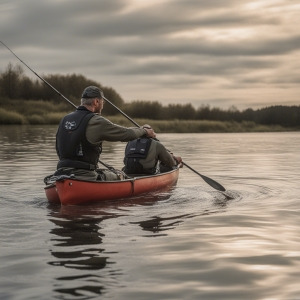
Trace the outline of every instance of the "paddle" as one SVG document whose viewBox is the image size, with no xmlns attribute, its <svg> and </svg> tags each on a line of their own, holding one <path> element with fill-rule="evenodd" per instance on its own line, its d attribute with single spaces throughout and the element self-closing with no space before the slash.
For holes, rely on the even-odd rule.
<svg viewBox="0 0 300 300">
<path fill-rule="evenodd" d="M 18 60 L 22 63 L 32 72 L 46 84 L 56 92 L 64 99 L 74 107 L 77 108 L 73 103 L 64 96 L 50 84 L 44 79 L 35 72 L 25 63 L 7 46 L 1 41 L 0 41 Z M 194 172 L 198 175 L 208 184 L 215 189 L 222 192 L 226 191 L 224 187 L 222 185 L 208 177 L 203 175 L 199 173 L 188 165 L 186 163 L 182 162 L 185 166 Z M 106 98 L 104 96 L 103 98 L 104 100 L 116 109 L 124 116 L 136 126 L 141 127 L 132 119 L 116 106 Z M 224 194 L 224 195 L 228 197 L 228 195 Z"/>
<path fill-rule="evenodd" d="M 222 185 L 208 177 L 201 174 L 188 165 L 184 162 L 182 162 L 183 164 L 184 165 L 191 170 L 201 177 L 205 182 L 215 189 L 222 192 L 226 191 L 226 190 Z M 135 125 L 135 126 L 140 127 L 138 123 L 137 123 L 132 119 L 116 106 L 106 98 L 104 97 L 103 97 L 105 101 L 115 108 L 116 109 L 124 116 Z"/>
</svg>

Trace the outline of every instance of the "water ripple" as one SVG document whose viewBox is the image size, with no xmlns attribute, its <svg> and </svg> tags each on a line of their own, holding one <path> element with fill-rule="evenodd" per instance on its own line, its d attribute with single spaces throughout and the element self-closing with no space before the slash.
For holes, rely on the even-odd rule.
<svg viewBox="0 0 300 300">
<path fill-rule="evenodd" d="M 43 178 L 55 169 L 57 158 L 54 148 L 56 126 L 3 126 L 0 134 L 3 142 L 0 151 L 1 172 L 0 177 L 1 226 L 0 279 L 0 299 L 166 299 L 229 299 L 233 300 L 274 299 L 279 300 L 298 299 L 300 294 L 299 281 L 300 254 L 299 195 L 300 133 L 222 134 L 176 134 L 160 135 L 168 149 L 176 149 L 189 165 L 225 186 L 228 197 L 210 187 L 196 174 L 185 168 L 181 169 L 178 184 L 168 193 L 154 193 L 134 198 L 83 206 L 68 206 L 52 205 L 47 202 L 44 192 Z M 105 143 L 102 159 L 117 167 L 122 167 L 124 143 Z"/>
</svg>

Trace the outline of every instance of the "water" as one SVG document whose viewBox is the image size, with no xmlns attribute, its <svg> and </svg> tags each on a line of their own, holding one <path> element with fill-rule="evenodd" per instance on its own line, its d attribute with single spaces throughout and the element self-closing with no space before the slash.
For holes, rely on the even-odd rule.
<svg viewBox="0 0 300 300">
<path fill-rule="evenodd" d="M 116 201 L 87 206 L 74 206 L 62 207 L 48 204 L 43 189 L 43 178 L 54 170 L 57 161 L 54 146 L 56 128 L 52 126 L 0 126 L 1 145 L 0 152 L 0 200 L 1 204 L 0 219 L 0 299 L 206 299 L 300 299 L 300 239 L 299 206 L 300 133 L 196 134 L 162 134 L 158 137 L 173 152 L 182 156 L 191 167 L 222 184 L 234 199 L 228 200 L 220 193 L 212 189 L 197 175 L 186 168 L 181 169 L 179 182 L 172 191 L 158 196 L 150 195 L 120 202 Z M 125 144 L 121 143 L 106 143 L 101 160 L 120 169 Z"/>
</svg>

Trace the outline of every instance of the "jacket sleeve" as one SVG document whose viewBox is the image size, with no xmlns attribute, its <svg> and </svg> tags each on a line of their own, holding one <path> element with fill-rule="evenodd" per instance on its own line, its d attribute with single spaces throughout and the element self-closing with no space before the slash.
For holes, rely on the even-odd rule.
<svg viewBox="0 0 300 300">
<path fill-rule="evenodd" d="M 87 127 L 86 134 L 88 141 L 93 144 L 97 144 L 103 141 L 109 141 L 114 142 L 118 141 L 125 142 L 133 140 L 143 136 L 147 132 L 142 128 L 129 128 L 117 125 L 102 117 L 98 115 L 96 115 L 91 118 Z"/>
<path fill-rule="evenodd" d="M 170 167 L 176 166 L 177 163 L 176 162 L 173 158 L 169 151 L 160 143 L 157 143 L 157 148 L 158 158 L 161 162 L 164 165 Z"/>
</svg>

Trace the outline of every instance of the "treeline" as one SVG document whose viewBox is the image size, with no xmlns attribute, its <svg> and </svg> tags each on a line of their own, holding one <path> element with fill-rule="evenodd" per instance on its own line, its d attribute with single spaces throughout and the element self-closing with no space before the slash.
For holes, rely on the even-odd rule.
<svg viewBox="0 0 300 300">
<path fill-rule="evenodd" d="M 135 101 L 124 105 L 124 111 L 133 118 L 147 118 L 158 120 L 171 120 L 175 119 L 184 120 L 200 120 L 223 121 L 233 121 L 238 122 L 249 121 L 264 125 L 280 125 L 286 127 L 291 127 L 300 126 L 300 106 L 273 106 L 255 110 L 250 108 L 240 111 L 233 106 L 226 110 L 221 109 L 216 107 L 212 108 L 208 105 L 203 105 L 196 109 L 190 104 L 170 104 L 167 106 L 162 106 L 159 102 L 141 101 Z"/>
<path fill-rule="evenodd" d="M 98 86 L 103 89 L 105 97 L 113 103 L 128 115 L 133 118 L 142 118 L 156 120 L 202 120 L 215 121 L 238 122 L 248 121 L 263 125 L 280 125 L 286 127 L 300 127 L 300 106 L 273 106 L 255 110 L 249 108 L 240 112 L 234 105 L 226 110 L 214 107 L 212 108 L 208 105 L 203 105 L 196 109 L 190 104 L 170 104 L 164 107 L 159 101 L 145 101 L 137 100 L 129 103 L 125 103 L 121 96 L 112 88 L 103 86 L 99 83 L 77 74 L 67 75 L 46 75 L 42 77 L 58 91 L 76 105 L 80 105 L 80 96 L 85 87 L 92 85 Z M 48 101 L 59 106 L 60 109 L 71 110 L 70 104 L 61 99 L 60 95 L 39 79 L 32 79 L 26 76 L 22 67 L 19 65 L 13 66 L 10 62 L 5 71 L 0 74 L 0 99 L 1 107 L 5 107 L 5 101 L 9 100 L 20 99 L 25 101 L 38 100 Z M 107 104 L 103 112 L 104 116 L 119 114 L 118 110 Z M 14 105 L 8 105 L 10 109 Z"/>
<path fill-rule="evenodd" d="M 70 108 L 70 104 L 62 99 L 60 95 L 46 84 L 39 79 L 32 79 L 24 74 L 23 67 L 17 64 L 14 67 L 10 62 L 5 71 L 0 74 L 0 98 L 12 100 L 14 99 L 33 100 L 40 100 L 49 101 L 60 104 L 62 102 L 66 109 Z M 69 100 L 76 105 L 80 105 L 80 97 L 85 87 L 93 85 L 99 87 L 104 91 L 104 95 L 118 107 L 123 105 L 124 101 L 118 93 L 112 87 L 105 87 L 93 80 L 88 79 L 84 76 L 75 74 L 67 75 L 62 75 L 57 74 L 53 75 L 46 75 L 41 77 Z M 106 112 L 109 116 L 117 113 L 116 109 L 106 106 Z"/>
</svg>

